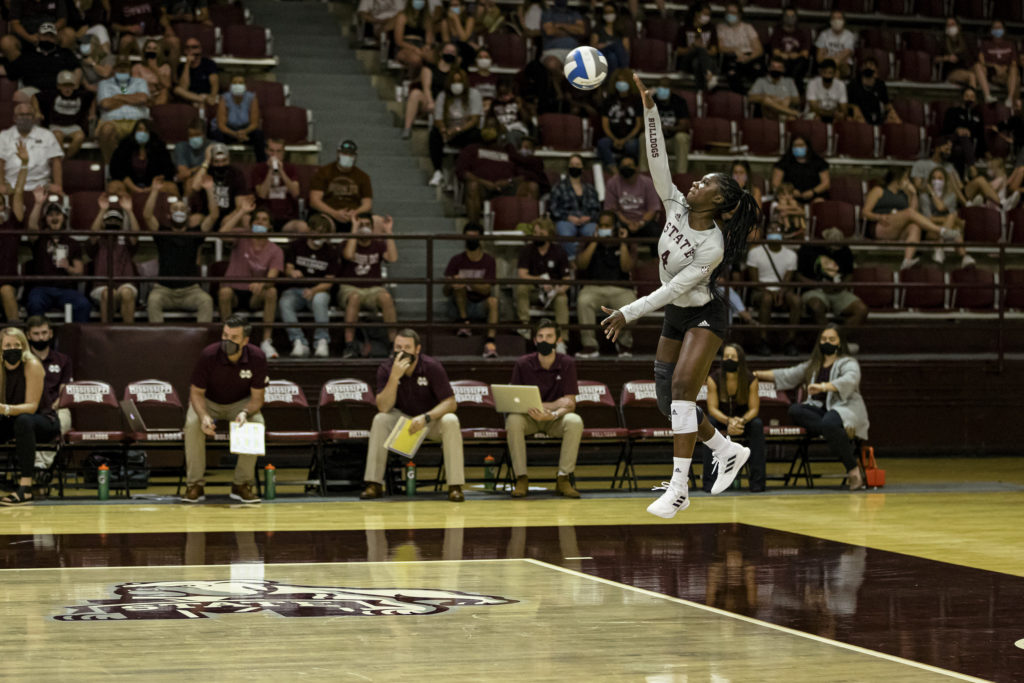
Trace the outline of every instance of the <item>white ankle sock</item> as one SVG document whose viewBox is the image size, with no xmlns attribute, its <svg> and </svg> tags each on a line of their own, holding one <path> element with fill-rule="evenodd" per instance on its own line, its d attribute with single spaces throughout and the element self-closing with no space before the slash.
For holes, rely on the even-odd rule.
<svg viewBox="0 0 1024 683">
<path fill-rule="evenodd" d="M 688 485 L 688 475 L 691 462 L 691 458 L 681 458 L 673 457 L 673 474 L 671 479 L 671 483 L 678 486 L 683 487 Z"/>
<path fill-rule="evenodd" d="M 704 442 L 713 452 L 718 452 L 727 447 L 730 442 L 728 438 L 723 435 L 716 429 L 714 433 L 713 437 Z"/>
</svg>

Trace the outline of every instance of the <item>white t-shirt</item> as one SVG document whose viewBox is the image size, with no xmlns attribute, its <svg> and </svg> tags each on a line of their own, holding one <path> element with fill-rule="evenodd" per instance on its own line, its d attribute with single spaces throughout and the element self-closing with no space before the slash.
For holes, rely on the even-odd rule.
<svg viewBox="0 0 1024 683">
<path fill-rule="evenodd" d="M 381 21 L 389 19 L 395 16 L 400 12 L 404 10 L 406 5 L 405 0 L 360 0 L 357 11 L 368 13 L 376 20 Z"/>
<path fill-rule="evenodd" d="M 762 283 L 776 283 L 781 282 L 775 271 L 777 270 L 779 275 L 785 278 L 787 273 L 796 270 L 798 258 L 796 250 L 783 246 L 779 252 L 773 252 L 765 245 L 758 245 L 751 248 L 747 256 L 746 266 L 758 269 L 758 281 Z M 781 288 L 768 286 L 766 290 L 774 292 Z"/>
<path fill-rule="evenodd" d="M 833 58 L 843 51 L 855 49 L 856 38 L 850 30 L 844 28 L 838 35 L 830 27 L 820 33 L 815 42 L 815 47 L 821 49 L 825 49 L 828 57 Z M 852 53 L 847 62 L 852 64 Z"/>
<path fill-rule="evenodd" d="M 29 156 L 28 169 L 25 190 L 30 191 L 51 181 L 50 159 L 64 157 L 64 152 L 53 133 L 45 128 L 35 126 L 26 137 L 22 138 L 15 127 L 13 126 L 0 132 L 0 156 L 5 164 L 5 180 L 10 187 L 14 188 L 21 168 L 21 161 L 17 155 L 17 140 L 24 140 Z"/>
<path fill-rule="evenodd" d="M 444 117 L 446 98 L 452 97 L 452 103 L 448 110 L 448 119 L 446 123 L 447 127 L 461 127 L 470 116 L 483 116 L 483 97 L 476 88 L 468 87 L 468 111 L 461 98 L 452 96 L 446 91 L 442 91 L 435 100 L 435 119 Z"/>
<path fill-rule="evenodd" d="M 806 93 L 806 99 L 809 101 L 816 101 L 823 110 L 828 111 L 834 111 L 838 108 L 840 104 L 847 104 L 848 100 L 846 86 L 844 82 L 838 78 L 835 78 L 830 88 L 825 88 L 821 76 L 816 76 L 808 81 Z"/>
</svg>

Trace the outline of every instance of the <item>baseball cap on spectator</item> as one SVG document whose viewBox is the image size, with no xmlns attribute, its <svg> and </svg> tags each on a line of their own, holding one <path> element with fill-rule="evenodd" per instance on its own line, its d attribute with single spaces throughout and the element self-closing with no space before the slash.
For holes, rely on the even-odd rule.
<svg viewBox="0 0 1024 683">
<path fill-rule="evenodd" d="M 357 153 L 357 146 L 355 142 L 350 139 L 346 139 L 340 143 L 338 147 L 338 151 L 349 154 L 353 154 Z"/>
<path fill-rule="evenodd" d="M 46 34 L 50 34 L 56 36 L 58 32 L 56 27 L 54 23 L 46 22 L 40 24 L 38 31 L 40 35 Z"/>
<path fill-rule="evenodd" d="M 111 207 L 106 210 L 103 216 L 102 221 L 104 226 L 110 226 L 116 228 L 122 227 L 125 217 L 125 213 L 121 208 Z"/>
<path fill-rule="evenodd" d="M 73 72 L 65 70 L 58 73 L 57 78 L 57 85 L 74 85 L 76 81 L 75 77 Z"/>
<path fill-rule="evenodd" d="M 223 143 L 218 143 L 211 144 L 211 159 L 216 160 L 219 158 L 229 158 L 229 151 L 227 146 Z"/>
</svg>

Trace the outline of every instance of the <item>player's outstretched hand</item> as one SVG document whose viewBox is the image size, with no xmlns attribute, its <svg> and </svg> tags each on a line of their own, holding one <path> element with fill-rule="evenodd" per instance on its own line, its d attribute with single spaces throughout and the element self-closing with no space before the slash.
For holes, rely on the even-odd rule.
<svg viewBox="0 0 1024 683">
<path fill-rule="evenodd" d="M 638 74 L 634 73 L 634 81 L 641 95 L 644 108 L 649 109 L 654 108 L 655 104 L 653 96 L 653 91 L 647 89 Z"/>
<path fill-rule="evenodd" d="M 617 341 L 620 332 L 625 328 L 627 323 L 623 314 L 618 310 L 612 309 L 602 306 L 602 311 L 609 315 L 600 323 L 604 330 L 606 338 L 613 342 Z"/>
</svg>

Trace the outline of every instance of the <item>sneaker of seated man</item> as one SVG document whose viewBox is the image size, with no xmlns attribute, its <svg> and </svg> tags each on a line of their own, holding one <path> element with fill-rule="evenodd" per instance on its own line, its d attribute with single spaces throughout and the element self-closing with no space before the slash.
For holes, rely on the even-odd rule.
<svg viewBox="0 0 1024 683">
<path fill-rule="evenodd" d="M 348 239 L 343 248 L 341 275 L 342 283 L 339 288 L 338 303 L 345 311 L 345 341 L 344 358 L 354 358 L 362 355 L 360 346 L 355 340 L 355 328 L 360 310 L 380 311 L 384 322 L 393 323 L 397 320 L 395 305 L 392 296 L 383 286 L 382 271 L 382 262 L 393 263 L 398 259 L 395 241 L 389 238 L 372 238 L 374 234 L 385 236 L 392 234 L 393 222 L 390 216 L 376 217 L 367 212 L 356 217 L 356 237 Z M 388 328 L 389 339 L 394 340 L 394 329 Z"/>
<path fill-rule="evenodd" d="M 483 358 L 495 358 L 498 354 L 495 340 L 499 311 L 497 297 L 493 295 L 493 285 L 488 282 L 496 277 L 496 263 L 494 257 L 484 252 L 480 237 L 484 232 L 479 224 L 467 223 L 463 231 L 465 238 L 465 250 L 453 256 L 445 269 L 445 278 L 454 281 L 445 285 L 443 291 L 448 300 L 448 316 L 464 326 L 457 331 L 458 336 L 471 336 L 472 332 L 467 326 L 474 321 L 486 321 L 489 325 L 483 351 Z"/>
<path fill-rule="evenodd" d="M 370 431 L 365 477 L 366 487 L 360 497 L 365 500 L 383 497 L 383 484 L 388 454 L 385 442 L 399 420 L 404 417 L 411 418 L 411 433 L 427 430 L 426 438 L 432 441 L 441 441 L 449 491 L 448 499 L 453 502 L 463 502 L 464 468 L 463 445 L 459 420 L 455 414 L 456 400 L 445 369 L 437 360 L 423 353 L 418 333 L 408 328 L 399 331 L 393 342 L 394 355 L 378 367 L 376 385 L 376 402 L 379 413 L 374 417 Z"/>
<path fill-rule="evenodd" d="M 507 441 L 513 469 L 517 477 L 512 497 L 523 497 L 527 495 L 529 486 L 526 458 L 526 436 L 539 432 L 562 439 L 555 492 L 568 498 L 579 498 L 580 494 L 570 481 L 576 462 L 583 429 L 583 420 L 574 412 L 578 387 L 575 363 L 571 357 L 557 352 L 555 344 L 559 336 L 559 326 L 547 319 L 542 319 L 537 325 L 534 336 L 537 351 L 520 357 L 515 363 L 510 384 L 517 385 L 534 385 L 539 388 L 543 409 L 532 409 L 526 414 L 511 413 L 506 416 Z"/>
</svg>

